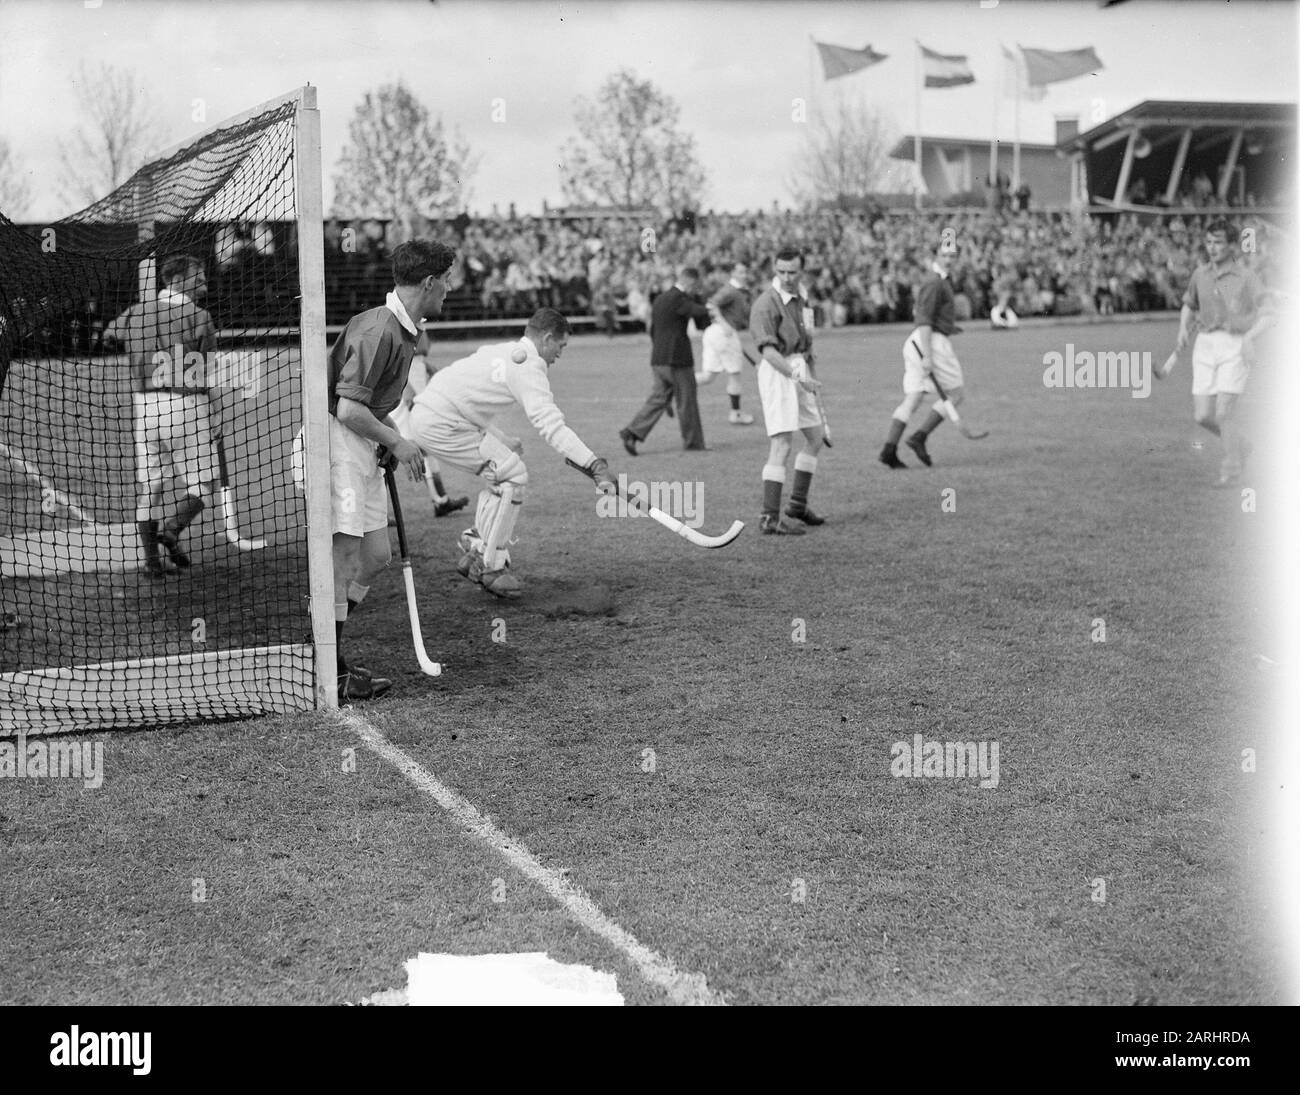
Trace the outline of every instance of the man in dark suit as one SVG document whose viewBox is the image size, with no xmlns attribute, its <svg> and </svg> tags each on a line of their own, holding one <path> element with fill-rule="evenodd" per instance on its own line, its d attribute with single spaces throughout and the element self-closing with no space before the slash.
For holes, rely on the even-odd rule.
<svg viewBox="0 0 1300 1095">
<path fill-rule="evenodd" d="M 673 287 L 659 295 L 653 305 L 649 329 L 652 341 L 653 388 L 645 404 L 627 427 L 618 432 L 629 455 L 637 455 L 636 445 L 644 440 L 671 402 L 675 401 L 684 447 L 688 452 L 706 450 L 697 402 L 693 352 L 687 332 L 689 320 L 694 319 L 698 327 L 707 326 L 710 316 L 708 307 L 695 296 L 699 283 L 699 271 L 692 267 L 681 267 Z"/>
</svg>

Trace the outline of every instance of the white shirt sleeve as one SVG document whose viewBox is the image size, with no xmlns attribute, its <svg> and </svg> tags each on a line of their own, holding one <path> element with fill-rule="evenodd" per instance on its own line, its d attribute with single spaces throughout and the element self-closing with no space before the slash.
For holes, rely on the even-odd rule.
<svg viewBox="0 0 1300 1095">
<path fill-rule="evenodd" d="M 507 384 L 512 394 L 543 439 L 561 455 L 584 467 L 596 456 L 565 423 L 564 416 L 556 404 L 550 387 L 545 364 L 539 357 L 506 370 Z"/>
</svg>

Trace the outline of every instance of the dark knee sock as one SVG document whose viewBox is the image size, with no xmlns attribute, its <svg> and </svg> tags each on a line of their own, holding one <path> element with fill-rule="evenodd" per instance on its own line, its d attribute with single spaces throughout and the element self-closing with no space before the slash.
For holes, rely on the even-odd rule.
<svg viewBox="0 0 1300 1095">
<path fill-rule="evenodd" d="M 203 498 L 187 495 L 176 513 L 167 523 L 167 529 L 178 535 L 186 528 L 203 509 L 205 505 Z"/>
<path fill-rule="evenodd" d="M 137 523 L 140 538 L 147 558 L 156 558 L 160 555 L 157 541 L 158 523 L 155 519 Z"/>
<path fill-rule="evenodd" d="M 791 495 L 791 503 L 798 508 L 806 505 L 811 482 L 814 472 L 795 469 Z"/>
<path fill-rule="evenodd" d="M 915 433 L 924 439 L 945 420 L 943 415 L 932 409 L 924 423 Z"/>
<path fill-rule="evenodd" d="M 735 394 L 729 394 L 729 397 L 732 410 L 736 411 L 740 410 L 740 402 L 741 398 L 739 393 Z"/>
<path fill-rule="evenodd" d="M 896 446 L 902 435 L 906 426 L 906 422 L 895 418 L 891 418 L 889 433 L 887 439 L 886 444 L 890 446 Z"/>
<path fill-rule="evenodd" d="M 783 483 L 768 479 L 763 479 L 763 515 L 779 516 L 780 508 Z"/>
</svg>

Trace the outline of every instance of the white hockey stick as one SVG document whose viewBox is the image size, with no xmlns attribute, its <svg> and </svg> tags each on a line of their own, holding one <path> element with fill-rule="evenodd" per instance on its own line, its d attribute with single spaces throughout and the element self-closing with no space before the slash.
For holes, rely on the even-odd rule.
<svg viewBox="0 0 1300 1095">
<path fill-rule="evenodd" d="M 745 526 L 743 521 L 735 520 L 726 532 L 717 536 L 709 536 L 701 533 L 661 510 L 638 497 L 626 495 L 622 495 L 629 504 L 633 504 L 643 512 L 660 524 L 676 533 L 694 545 L 705 548 L 715 549 L 727 546 L 737 538 Z M 591 478 L 591 474 L 588 469 L 566 457 L 567 464 Z"/>
<path fill-rule="evenodd" d="M 417 660 L 422 671 L 428 676 L 440 676 L 442 672 L 441 664 L 432 660 L 425 650 L 419 618 L 411 563 L 408 551 L 403 517 L 395 478 L 391 468 L 385 468 L 385 477 L 393 509 L 397 531 L 412 638 Z"/>
<path fill-rule="evenodd" d="M 228 472 L 223 438 L 217 438 L 217 450 L 220 478 L 219 496 L 224 529 L 227 540 L 241 551 L 253 551 L 265 548 L 268 542 L 264 539 L 246 539 L 240 533 L 237 522 L 231 489 L 228 485 Z"/>
<path fill-rule="evenodd" d="M 974 430 L 960 419 L 955 406 L 944 391 L 936 376 L 931 371 L 930 378 L 940 399 L 939 406 L 940 411 L 954 424 L 965 437 L 972 440 L 978 440 L 986 438 L 990 432 L 986 430 Z"/>
<path fill-rule="evenodd" d="M 0 443 L 0 457 L 19 468 L 32 480 L 36 483 L 41 494 L 41 509 L 46 515 L 55 516 L 58 508 L 64 508 L 72 518 L 84 524 L 94 524 L 66 493 L 56 489 L 50 481 L 35 467 L 23 458 L 21 454 L 4 443 Z"/>
</svg>

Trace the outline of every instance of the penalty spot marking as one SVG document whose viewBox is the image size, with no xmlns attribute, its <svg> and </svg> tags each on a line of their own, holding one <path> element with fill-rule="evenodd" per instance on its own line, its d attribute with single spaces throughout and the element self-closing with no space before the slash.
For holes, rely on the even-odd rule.
<svg viewBox="0 0 1300 1095">
<path fill-rule="evenodd" d="M 523 875 L 540 886 L 581 925 L 619 950 L 649 982 L 663 989 L 674 1003 L 686 1005 L 725 1005 L 723 998 L 708 988 L 705 976 L 680 971 L 670 960 L 656 953 L 603 913 L 584 891 L 538 860 L 523 844 L 501 830 L 469 801 L 434 777 L 361 716 L 343 709 L 336 716 L 349 729 L 358 735 L 368 749 L 397 768 L 407 780 L 435 801 L 470 836 L 495 850 Z"/>
</svg>

